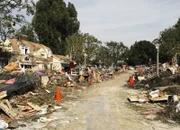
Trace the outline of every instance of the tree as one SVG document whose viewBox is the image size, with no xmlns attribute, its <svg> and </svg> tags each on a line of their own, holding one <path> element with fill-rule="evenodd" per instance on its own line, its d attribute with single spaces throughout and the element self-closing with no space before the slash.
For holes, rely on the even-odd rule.
<svg viewBox="0 0 180 130">
<path fill-rule="evenodd" d="M 31 24 L 25 24 L 27 25 L 23 25 L 16 33 L 15 36 L 19 38 L 24 35 L 26 35 L 27 36 L 27 40 L 33 42 L 38 42 L 36 38 L 34 30 Z"/>
<path fill-rule="evenodd" d="M 4 31 L 10 32 L 8 33 L 14 32 L 14 28 L 13 26 L 17 25 L 15 24 L 20 24 L 24 22 L 25 21 L 24 16 L 19 14 L 18 12 L 22 10 L 26 10 L 27 15 L 33 14 L 34 12 L 34 8 L 33 10 L 34 4 L 33 0 L 0 0 L 0 31 L 2 32 L 6 32 Z"/>
<path fill-rule="evenodd" d="M 108 48 L 105 46 L 101 45 L 97 48 L 96 59 L 95 58 L 94 63 L 97 63 L 95 64 L 100 63 L 102 65 L 111 65 L 110 61 L 109 56 Z"/>
<path fill-rule="evenodd" d="M 109 57 L 111 64 L 117 64 L 118 60 L 119 61 L 125 60 L 125 57 L 123 57 L 124 53 L 128 50 L 128 46 L 127 48 L 122 42 L 118 42 L 110 41 L 112 42 L 107 42 L 106 44 L 108 51 L 109 55 L 108 59 Z"/>
<path fill-rule="evenodd" d="M 77 61 L 77 62 L 82 64 L 84 60 L 82 59 L 84 59 L 83 56 L 83 50 L 84 38 L 82 34 L 77 34 L 79 33 L 75 34 L 74 34 L 66 38 L 66 54 L 70 56 L 73 60 Z"/>
<path fill-rule="evenodd" d="M 80 23 L 77 18 L 77 12 L 74 5 L 72 3 L 68 2 L 68 7 L 67 8 L 68 14 L 69 18 L 68 16 L 67 28 L 65 30 L 67 31 L 65 37 L 66 39 L 66 37 L 75 33 L 77 33 L 77 32 L 79 29 Z"/>
<path fill-rule="evenodd" d="M 88 54 L 87 55 L 87 63 L 92 64 L 90 63 L 95 62 L 95 60 L 97 56 L 97 54 L 99 50 L 98 49 L 101 44 L 101 41 L 100 41 L 92 35 L 91 35 L 87 33 L 85 33 L 84 35 L 83 33 L 84 41 L 84 53 Z"/>
<path fill-rule="evenodd" d="M 178 54 L 179 56 L 180 48 L 180 19 L 178 19 L 177 23 L 173 26 L 160 32 L 160 38 L 162 42 L 161 41 L 160 50 L 160 60 L 163 62 L 171 61 L 172 58 L 177 56 Z"/>
<path fill-rule="evenodd" d="M 36 12 L 34 17 L 33 18 L 33 24 L 34 28 L 39 40 L 39 42 L 51 48 L 54 54 L 65 54 L 65 40 L 68 36 L 73 34 L 77 32 L 79 29 L 79 23 L 77 19 L 77 13 L 75 8 L 73 4 L 69 3 L 67 7 L 66 8 L 66 3 L 62 0 L 39 0 L 36 5 Z"/>
<path fill-rule="evenodd" d="M 98 39 L 93 36 L 87 33 L 83 34 L 84 33 L 77 33 L 72 35 L 67 38 L 66 39 L 66 54 L 70 56 L 73 59 L 80 63 L 83 63 L 85 57 L 85 53 L 87 55 L 86 60 L 87 58 L 87 64 L 89 64 L 93 63 L 96 58 L 97 54 L 98 48 L 101 43 Z"/>
<path fill-rule="evenodd" d="M 152 59 L 150 60 L 155 61 L 156 57 L 156 49 L 154 45 L 151 42 L 144 40 L 143 41 L 135 42 L 135 44 L 131 46 L 129 51 L 128 54 L 129 55 L 128 58 L 128 64 L 131 65 L 146 64 L 148 64 L 149 59 Z"/>
</svg>

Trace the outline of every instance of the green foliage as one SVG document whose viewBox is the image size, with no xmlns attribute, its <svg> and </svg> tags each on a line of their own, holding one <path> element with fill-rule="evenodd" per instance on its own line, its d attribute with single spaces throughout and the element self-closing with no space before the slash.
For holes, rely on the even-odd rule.
<svg viewBox="0 0 180 130">
<path fill-rule="evenodd" d="M 69 2 L 67 8 L 65 2 L 62 0 L 39 0 L 36 5 L 36 11 L 35 15 L 33 19 L 33 24 L 36 33 L 40 42 L 41 43 L 51 48 L 54 54 L 65 54 L 65 40 L 69 35 L 73 35 L 75 33 L 79 30 L 79 22 L 77 19 L 77 13 L 75 8 L 73 4 L 70 3 Z"/>
<path fill-rule="evenodd" d="M 66 37 L 75 33 L 77 33 L 77 32 L 79 29 L 80 23 L 77 18 L 77 12 L 74 5 L 72 3 L 68 2 L 68 7 L 67 8 L 68 14 L 69 18 L 68 16 L 68 21 L 66 27 L 67 27 L 66 30 L 67 31 L 65 37 Z"/>
<path fill-rule="evenodd" d="M 20 24 L 24 22 L 25 21 L 24 16 L 19 14 L 18 12 L 24 9 L 25 11 L 26 9 L 27 15 L 29 15 L 34 13 L 34 8 L 33 10 L 34 4 L 33 0 L 0 0 L 0 23 L 1 27 L 0 28 L 3 33 L 6 29 L 6 32 L 8 29 L 8 33 L 14 32 L 14 30 L 15 30 L 13 26 L 17 25 L 15 24 Z"/>
<path fill-rule="evenodd" d="M 106 65 L 110 65 L 109 60 L 110 62 L 108 48 L 105 46 L 99 46 L 96 54 L 96 58 L 94 62 L 97 63 L 101 62 L 101 64 Z"/>
<path fill-rule="evenodd" d="M 155 47 L 151 42 L 147 41 L 144 40 L 144 41 L 135 42 L 135 44 L 131 46 L 128 54 L 129 55 L 128 58 L 128 64 L 131 65 L 146 64 L 148 64 L 149 59 L 153 60 L 154 62 L 156 58 L 156 49 Z"/>
<path fill-rule="evenodd" d="M 35 36 L 35 33 L 31 24 L 28 24 L 23 26 L 16 32 L 15 36 L 18 38 L 21 38 L 21 36 L 26 35 L 27 36 L 27 40 L 33 42 L 38 42 Z"/>
<path fill-rule="evenodd" d="M 107 42 L 106 44 L 108 53 L 109 55 L 108 54 L 109 63 L 112 64 L 117 64 L 118 61 L 122 61 L 125 60 L 125 56 L 124 55 L 127 50 L 128 52 L 128 47 L 126 47 L 122 42 L 118 42 L 110 41 L 112 42 Z"/>
<path fill-rule="evenodd" d="M 84 39 L 82 34 L 73 34 L 73 35 L 66 38 L 66 54 L 70 56 L 71 58 L 79 63 L 83 63 L 83 49 Z"/>
<path fill-rule="evenodd" d="M 101 43 L 100 41 L 99 41 L 93 36 L 87 33 L 85 34 L 77 33 L 72 35 L 67 38 L 66 39 L 66 54 L 73 58 L 73 60 L 75 60 L 80 63 L 83 64 L 85 53 L 87 54 L 86 60 L 87 58 L 87 63 L 90 64 L 95 60 L 97 55 L 96 55 L 98 51 L 98 48 Z"/>
<path fill-rule="evenodd" d="M 162 42 L 160 46 L 160 59 L 162 62 L 166 62 L 171 60 L 175 55 L 179 54 L 180 50 L 180 18 L 175 25 L 167 29 L 166 29 L 160 33 L 160 38 Z"/>
<path fill-rule="evenodd" d="M 8 63 L 8 60 L 12 57 L 12 53 L 5 51 L 0 50 L 0 61 L 4 61 L 4 62 Z"/>
<path fill-rule="evenodd" d="M 96 60 L 97 54 L 99 50 L 98 51 L 100 44 L 101 46 L 101 41 L 100 41 L 96 38 L 93 36 L 87 33 L 86 33 L 83 35 L 84 39 L 84 51 L 87 55 L 87 62 L 91 64 L 92 63 Z"/>
</svg>

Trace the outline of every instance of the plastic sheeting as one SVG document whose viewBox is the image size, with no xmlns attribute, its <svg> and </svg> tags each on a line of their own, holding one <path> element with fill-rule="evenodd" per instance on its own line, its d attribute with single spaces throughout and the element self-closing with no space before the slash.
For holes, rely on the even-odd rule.
<svg viewBox="0 0 180 130">
<path fill-rule="evenodd" d="M 14 84 L 14 83 L 16 80 L 16 78 L 15 78 L 8 80 L 4 83 L 7 84 Z"/>
<path fill-rule="evenodd" d="M 46 76 L 46 74 L 36 70 L 35 72 L 34 70 L 34 73 L 40 76 Z"/>
</svg>

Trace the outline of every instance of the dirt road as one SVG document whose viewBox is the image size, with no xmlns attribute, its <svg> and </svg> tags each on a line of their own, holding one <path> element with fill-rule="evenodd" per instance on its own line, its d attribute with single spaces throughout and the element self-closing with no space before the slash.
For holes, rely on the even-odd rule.
<svg viewBox="0 0 180 130">
<path fill-rule="evenodd" d="M 127 95 L 138 92 L 138 90 L 129 89 L 128 87 L 124 87 L 125 82 L 129 76 L 129 73 L 123 73 L 111 80 L 101 83 L 95 85 L 90 87 L 83 92 L 78 95 L 73 96 L 72 98 L 77 98 L 74 100 L 72 100 L 62 103 L 63 109 L 59 110 L 60 111 L 54 113 L 48 117 L 51 121 L 44 123 L 36 122 L 32 122 L 28 123 L 25 127 L 17 128 L 20 130 L 40 130 L 38 129 L 45 130 L 164 130 L 168 129 L 175 130 L 180 130 L 180 127 L 161 123 L 160 121 L 153 121 L 144 119 L 140 114 L 131 108 L 129 106 L 127 99 Z"/>
</svg>

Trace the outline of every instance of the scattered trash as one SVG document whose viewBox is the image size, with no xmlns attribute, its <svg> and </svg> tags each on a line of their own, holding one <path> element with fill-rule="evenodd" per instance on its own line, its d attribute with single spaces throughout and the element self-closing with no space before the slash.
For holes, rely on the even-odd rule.
<svg viewBox="0 0 180 130">
<path fill-rule="evenodd" d="M 43 115 L 47 113 L 47 108 L 42 108 L 40 113 L 38 114 Z"/>
<path fill-rule="evenodd" d="M 159 90 L 153 90 L 155 91 L 151 91 L 149 94 L 150 98 L 154 98 L 159 97 Z"/>
<path fill-rule="evenodd" d="M 8 122 L 7 124 L 4 120 L 0 120 L 0 128 L 4 129 L 8 128 L 9 124 L 8 126 Z"/>
<path fill-rule="evenodd" d="M 178 96 L 177 95 L 173 95 L 173 100 L 174 102 L 178 102 L 179 100 Z"/>
<path fill-rule="evenodd" d="M 41 118 L 37 121 L 43 123 L 44 123 L 52 121 L 54 119 L 43 117 L 39 117 Z"/>
<path fill-rule="evenodd" d="M 167 122 L 174 124 L 177 123 L 175 121 L 171 120 L 167 120 Z"/>
<path fill-rule="evenodd" d="M 180 110 L 180 101 L 176 106 L 176 112 L 179 112 Z"/>
<path fill-rule="evenodd" d="M 61 109 L 63 107 L 59 106 L 54 106 L 54 109 L 57 110 Z"/>
<path fill-rule="evenodd" d="M 52 93 L 48 90 L 46 90 L 47 93 Z"/>
</svg>

